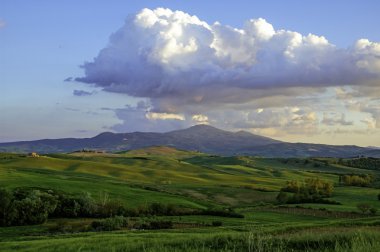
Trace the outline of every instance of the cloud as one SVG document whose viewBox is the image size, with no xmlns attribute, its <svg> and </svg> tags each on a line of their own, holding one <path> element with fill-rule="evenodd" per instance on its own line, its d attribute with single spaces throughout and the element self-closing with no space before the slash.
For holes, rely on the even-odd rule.
<svg viewBox="0 0 380 252">
<path fill-rule="evenodd" d="M 68 78 L 64 79 L 64 82 L 71 82 L 75 79 L 72 77 L 66 77 Z"/>
<path fill-rule="evenodd" d="M 82 90 L 74 90 L 73 93 L 74 96 L 90 96 L 94 94 L 94 92 L 90 92 Z"/>
<path fill-rule="evenodd" d="M 125 108 L 115 109 L 105 109 L 107 110 L 111 110 L 115 112 L 116 116 L 121 122 L 111 127 L 110 129 L 119 132 L 133 132 L 137 131 L 142 132 L 165 132 L 173 130 L 180 128 L 184 128 L 191 125 L 180 115 L 168 114 L 151 113 L 144 107 L 140 105 L 134 106 L 127 105 Z"/>
<path fill-rule="evenodd" d="M 86 75 L 75 80 L 82 82 L 93 84 L 107 91 L 127 94 L 136 97 L 145 97 L 155 100 L 158 107 L 161 99 L 171 103 L 175 106 L 183 104 L 203 104 L 247 101 L 247 94 L 256 90 L 295 87 L 312 87 L 316 88 L 346 85 L 366 85 L 380 78 L 380 44 L 363 39 L 357 41 L 351 48 L 341 49 L 332 44 L 324 37 L 311 34 L 303 35 L 297 32 L 284 30 L 275 30 L 272 25 L 262 18 L 248 20 L 242 28 L 235 28 L 217 23 L 209 24 L 196 17 L 180 11 L 159 8 L 154 10 L 144 9 L 135 15 L 129 16 L 123 26 L 111 36 L 108 46 L 101 50 L 96 58 L 91 62 L 87 62 L 82 66 Z"/>
<path fill-rule="evenodd" d="M 237 112 L 233 110 L 226 112 L 218 117 L 212 116 L 210 120 L 214 120 L 219 123 L 222 127 L 237 129 L 246 129 L 254 131 L 256 133 L 273 136 L 279 136 L 285 134 L 293 134 L 298 135 L 303 134 L 310 135 L 318 133 L 318 119 L 316 113 L 308 109 L 302 109 L 298 107 L 284 107 L 282 108 L 271 108 L 265 109 L 261 108 L 249 111 L 245 110 Z"/>
<path fill-rule="evenodd" d="M 373 118 L 366 118 L 362 120 L 361 121 L 361 122 L 367 125 L 368 129 L 373 129 L 377 128 L 377 123 L 375 119 Z"/>
<path fill-rule="evenodd" d="M 123 26 L 110 36 L 108 45 L 102 49 L 94 59 L 83 64 L 84 75 L 73 80 L 101 88 L 103 91 L 118 93 L 144 100 L 136 105 L 113 110 L 120 123 L 111 128 L 118 132 L 133 131 L 166 131 L 190 126 L 194 124 L 205 123 L 227 129 L 247 129 L 257 133 L 271 136 L 292 135 L 311 135 L 320 133 L 319 125 L 333 126 L 327 130 L 340 126 L 355 126 L 348 129 L 355 130 L 363 122 L 372 127 L 380 127 L 379 99 L 380 95 L 380 43 L 372 42 L 366 39 L 359 39 L 349 48 L 340 48 L 330 43 L 326 37 L 312 34 L 301 34 L 295 31 L 278 29 L 262 18 L 248 20 L 240 27 L 233 27 L 216 22 L 212 24 L 184 12 L 160 8 L 154 10 L 144 9 L 134 15 L 128 16 Z M 352 121 L 345 118 L 355 118 L 351 111 L 363 113 Z M 347 110 L 338 114 L 331 111 L 340 111 L 337 107 Z"/>
<path fill-rule="evenodd" d="M 160 113 L 148 112 L 146 115 L 147 118 L 153 120 L 185 120 L 185 117 L 182 115 L 176 114 L 164 113 Z"/>
<path fill-rule="evenodd" d="M 320 122 L 323 124 L 330 126 L 334 126 L 338 125 L 345 126 L 350 126 L 354 124 L 354 122 L 352 121 L 347 121 L 345 118 L 345 114 L 343 113 L 340 114 L 340 118 L 336 113 L 332 113 L 330 116 L 326 113 L 324 113 L 323 118 L 324 119 Z"/>
<path fill-rule="evenodd" d="M 209 124 L 209 120 L 208 116 L 200 114 L 197 114 L 192 116 L 192 121 L 196 122 L 198 124 Z"/>
<path fill-rule="evenodd" d="M 363 113 L 367 115 L 365 119 L 359 120 L 362 122 L 368 125 L 368 129 L 380 129 L 380 107 L 379 98 L 378 96 L 375 100 L 371 97 L 352 97 L 351 94 L 353 94 L 349 92 L 344 94 L 351 98 L 344 101 L 346 108 L 351 111 L 354 111 Z M 370 117 L 369 119 L 368 115 L 369 113 Z"/>
</svg>

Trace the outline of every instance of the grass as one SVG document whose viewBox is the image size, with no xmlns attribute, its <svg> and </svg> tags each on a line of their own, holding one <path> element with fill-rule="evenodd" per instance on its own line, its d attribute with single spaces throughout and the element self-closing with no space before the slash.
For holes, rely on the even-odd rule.
<svg viewBox="0 0 380 252">
<path fill-rule="evenodd" d="M 142 217 L 137 220 L 161 219 L 174 221 L 175 229 L 171 230 L 144 231 L 127 229 L 115 232 L 88 232 L 50 233 L 49 228 L 62 220 L 50 220 L 42 225 L 18 227 L 0 227 L 0 251 L 148 251 L 380 251 L 380 216 L 333 214 L 344 212 L 348 213 L 358 211 L 356 207 L 357 203 L 367 203 L 380 210 L 380 201 L 376 199 L 380 189 L 360 187 L 338 186 L 338 174 L 367 173 L 379 177 L 379 171 L 360 169 L 329 163 L 329 159 L 309 159 L 284 159 L 249 157 L 226 157 L 210 156 L 200 153 L 177 150 L 167 147 L 152 147 L 147 149 L 117 153 L 90 153 L 54 154 L 37 158 L 32 158 L 16 154 L 0 153 L 0 185 L 7 188 L 26 187 L 50 188 L 76 194 L 87 191 L 96 199 L 106 191 L 112 199 L 118 199 L 128 207 L 135 207 L 154 202 L 168 203 L 190 208 L 203 209 L 212 207 L 232 208 L 246 217 L 242 219 L 211 216 L 186 216 Z M 294 209 L 277 208 L 276 198 L 278 191 L 289 180 L 302 180 L 313 177 L 317 177 L 333 182 L 336 186 L 331 200 L 339 201 L 342 205 L 310 204 L 295 204 L 286 206 Z M 93 220 L 83 219 L 63 220 L 72 226 L 88 225 Z M 214 220 L 222 223 L 222 227 L 211 227 Z M 306 207 L 311 209 L 295 208 L 298 206 Z"/>
<path fill-rule="evenodd" d="M 127 232 L 123 231 L 98 233 L 85 233 L 64 235 L 20 241 L 2 242 L 1 250 L 6 251 L 14 250 L 23 251 L 132 251 L 377 251 L 380 247 L 380 235 L 378 227 L 365 227 L 358 229 L 343 227 L 323 227 L 321 228 L 308 228 L 291 231 L 284 229 L 276 232 L 269 232 L 265 229 L 259 228 L 244 232 L 216 229 L 209 233 L 199 232 L 199 230 L 185 230 L 184 232 L 162 231 L 137 232 L 137 231 Z"/>
</svg>

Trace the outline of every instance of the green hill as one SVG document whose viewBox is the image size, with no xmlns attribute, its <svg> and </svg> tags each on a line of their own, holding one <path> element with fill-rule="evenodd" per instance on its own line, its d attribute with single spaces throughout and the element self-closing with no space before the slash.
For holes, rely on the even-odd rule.
<svg viewBox="0 0 380 252">
<path fill-rule="evenodd" d="M 47 223 L 35 226 L 13 227 L 0 227 L 0 250 L 77 250 L 81 248 L 85 250 L 103 250 L 103 246 L 117 250 L 171 251 L 172 246 L 179 249 L 183 243 L 184 249 L 196 251 L 205 246 L 209 246 L 211 251 L 221 251 L 213 239 L 218 239 L 225 244 L 226 251 L 233 250 L 232 244 L 239 247 L 238 251 L 245 251 L 250 242 L 250 234 L 259 239 L 261 233 L 266 233 L 275 240 L 268 241 L 271 245 L 281 240 L 286 248 L 295 248 L 292 244 L 284 241 L 298 241 L 302 249 L 309 249 L 310 242 L 326 241 L 328 235 L 337 231 L 333 242 L 341 245 L 341 241 L 353 239 L 355 227 L 368 228 L 369 237 L 380 237 L 377 227 L 380 222 L 378 214 L 362 213 L 357 209 L 357 204 L 368 204 L 375 209 L 380 209 L 380 201 L 377 200 L 380 170 L 376 169 L 364 169 L 369 165 L 377 162 L 361 160 L 359 167 L 355 167 L 356 159 L 314 158 L 263 158 L 247 156 L 219 156 L 161 146 L 157 146 L 130 151 L 114 153 L 83 151 L 66 154 L 52 154 L 35 157 L 20 154 L 0 153 L 0 187 L 11 189 L 22 188 L 32 188 L 40 190 L 52 190 L 75 195 L 89 193 L 94 200 L 99 201 L 106 193 L 111 200 L 116 200 L 126 207 L 136 209 L 155 203 L 159 203 L 214 214 L 210 209 L 227 209 L 244 215 L 244 219 L 216 216 L 193 215 L 189 214 L 178 216 L 157 216 L 147 215 L 130 218 L 128 223 L 137 223 L 162 220 L 174 222 L 173 231 L 134 231 L 133 225 L 115 233 L 97 232 L 84 232 L 83 228 L 91 224 L 92 218 L 60 219 L 50 219 Z M 301 182 L 314 178 L 334 184 L 334 191 L 327 201 L 311 203 L 307 202 L 294 204 L 278 202 L 276 198 L 280 190 L 290 181 L 295 180 Z M 368 187 L 356 187 L 340 183 L 340 175 L 355 175 L 360 176 L 365 174 L 374 179 Z M 293 235 L 286 230 L 307 230 L 311 234 L 320 235 L 310 237 Z M 52 231 L 55 226 L 63 226 L 73 231 Z M 324 236 L 319 233 L 320 228 L 331 230 Z M 347 227 L 343 235 L 338 232 L 342 227 Z M 107 236 L 109 241 L 105 243 L 100 240 Z M 222 227 L 217 227 L 221 223 Z"/>
</svg>

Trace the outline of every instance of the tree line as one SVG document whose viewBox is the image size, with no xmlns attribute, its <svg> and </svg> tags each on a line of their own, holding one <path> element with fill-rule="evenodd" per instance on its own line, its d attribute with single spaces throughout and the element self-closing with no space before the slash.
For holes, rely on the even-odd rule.
<svg viewBox="0 0 380 252">
<path fill-rule="evenodd" d="M 339 159 L 337 163 L 343 165 L 351 167 L 359 168 L 364 169 L 375 170 L 379 170 L 380 168 L 380 160 L 379 158 L 365 157 L 359 157 L 361 158 L 345 159 Z"/>
<path fill-rule="evenodd" d="M 11 190 L 0 187 L 0 226 L 31 225 L 44 223 L 49 218 L 75 218 L 79 217 L 102 218 L 117 216 L 131 217 L 148 216 L 168 216 L 191 215 L 206 215 L 221 216 L 237 218 L 243 218 L 244 216 L 235 212 L 231 209 L 193 209 L 181 207 L 173 204 L 166 204 L 155 202 L 139 206 L 136 208 L 126 207 L 121 201 L 110 199 L 108 193 L 102 193 L 97 201 L 87 192 L 76 195 L 69 194 L 64 192 L 46 189 L 18 188 Z"/>
</svg>

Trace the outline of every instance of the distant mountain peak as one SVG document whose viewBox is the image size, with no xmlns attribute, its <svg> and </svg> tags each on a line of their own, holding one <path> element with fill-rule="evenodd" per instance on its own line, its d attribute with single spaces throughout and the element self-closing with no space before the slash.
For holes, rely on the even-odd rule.
<svg viewBox="0 0 380 252">
<path fill-rule="evenodd" d="M 209 134 L 219 132 L 217 133 L 228 132 L 223 130 L 222 130 L 210 125 L 204 124 L 197 124 L 199 125 L 195 125 L 188 128 L 168 132 L 168 134 L 173 133 L 188 133 L 205 134 Z"/>
<path fill-rule="evenodd" d="M 255 135 L 247 131 L 241 130 L 234 133 L 237 135 L 242 135 L 240 136 L 249 135 Z"/>
<path fill-rule="evenodd" d="M 187 130 L 196 129 L 208 129 L 217 130 L 221 130 L 213 126 L 206 124 L 197 124 L 193 126 L 192 126 L 186 129 L 189 129 Z"/>
<path fill-rule="evenodd" d="M 380 150 L 353 146 L 332 146 L 319 144 L 288 143 L 244 131 L 232 132 L 216 128 L 210 125 L 200 124 L 186 129 L 177 130 L 164 133 L 144 132 L 120 133 L 105 132 L 91 138 L 84 138 L 48 139 L 42 140 L 7 143 L 0 143 L 0 152 L 22 152 L 55 153 L 70 152 L 83 149 L 117 152 L 144 148 L 152 146 L 169 146 L 173 148 L 190 151 L 199 151 L 212 154 L 229 155 L 257 155 L 271 157 L 294 157 L 317 156 L 351 157 L 360 155 L 376 157 L 380 155 Z M 173 153 L 173 150 L 168 147 L 156 147 L 152 149 L 164 153 Z"/>
<path fill-rule="evenodd" d="M 117 134 L 118 133 L 108 132 L 104 132 L 100 133 L 94 137 L 104 136 L 108 136 Z"/>
</svg>

